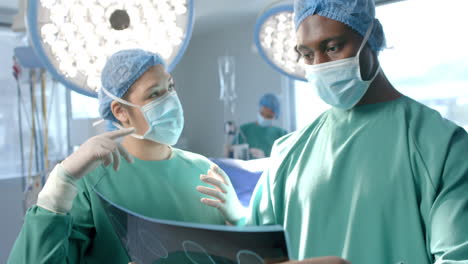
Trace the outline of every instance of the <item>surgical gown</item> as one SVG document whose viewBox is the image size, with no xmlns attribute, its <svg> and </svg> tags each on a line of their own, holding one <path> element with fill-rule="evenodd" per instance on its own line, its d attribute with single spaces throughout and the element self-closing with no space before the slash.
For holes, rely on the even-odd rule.
<svg viewBox="0 0 468 264">
<path fill-rule="evenodd" d="M 255 122 L 245 124 L 240 127 L 242 134 L 237 136 L 235 140 L 235 144 L 240 144 L 247 143 L 249 146 L 249 148 L 254 148 L 261 149 L 264 153 L 266 157 L 269 157 L 271 152 L 272 147 L 275 141 L 281 137 L 287 134 L 287 131 L 281 128 L 272 126 L 260 126 Z"/>
<path fill-rule="evenodd" d="M 359 106 L 349 111 L 333 108 L 323 114 L 313 123 L 304 129 L 279 139 L 274 146 L 270 167 L 263 175 L 253 194 L 249 223 L 257 225 L 282 224 L 289 235 L 290 255 L 293 259 L 300 259 L 332 255 L 342 257 L 356 264 L 424 264 L 432 263 L 449 264 L 468 263 L 468 135 L 463 129 L 444 119 L 435 111 L 403 96 L 393 101 Z"/>
<path fill-rule="evenodd" d="M 25 217 L 24 224 L 11 253 L 8 263 L 14 264 L 47 263 L 118 263 L 126 264 L 130 261 L 102 208 L 98 197 L 93 190 L 93 185 L 105 196 L 117 204 L 137 213 L 154 218 L 209 224 L 224 224 L 224 218 L 217 209 L 205 206 L 200 202 L 201 194 L 196 191 L 196 185 L 204 184 L 199 179 L 199 175 L 207 172 L 211 164 L 207 159 L 199 155 L 173 148 L 173 154 L 170 159 L 161 161 L 146 161 L 135 158 L 135 162 L 131 164 L 122 159 L 120 169 L 117 173 L 110 166 L 106 168 L 100 167 L 86 176 L 78 182 L 79 193 L 75 199 L 71 211 L 66 215 L 56 214 L 37 206 L 30 208 Z"/>
</svg>

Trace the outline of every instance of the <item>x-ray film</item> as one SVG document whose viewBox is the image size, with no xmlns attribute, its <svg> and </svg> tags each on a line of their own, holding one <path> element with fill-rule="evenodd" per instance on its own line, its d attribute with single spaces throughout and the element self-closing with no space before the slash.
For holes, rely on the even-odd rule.
<svg viewBox="0 0 468 264">
<path fill-rule="evenodd" d="M 287 238 L 282 226 L 239 227 L 215 225 L 195 224 L 176 221 L 160 220 L 143 216 L 125 209 L 115 204 L 96 191 L 106 212 L 107 216 L 127 253 L 130 259 L 138 264 L 254 264 L 273 263 L 288 260 Z"/>
</svg>

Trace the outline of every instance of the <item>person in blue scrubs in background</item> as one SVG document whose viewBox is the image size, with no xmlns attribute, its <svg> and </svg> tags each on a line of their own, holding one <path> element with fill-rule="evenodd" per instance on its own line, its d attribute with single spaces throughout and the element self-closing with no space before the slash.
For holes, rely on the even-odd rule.
<svg viewBox="0 0 468 264">
<path fill-rule="evenodd" d="M 265 225 L 281 224 L 289 234 L 290 258 L 300 260 L 293 263 L 312 263 L 310 259 L 322 256 L 337 256 L 342 263 L 347 260 L 357 264 L 389 263 L 448 264 L 468 263 L 468 135 L 464 129 L 445 119 L 436 111 L 417 102 L 397 91 L 386 77 L 379 63 L 378 54 L 385 46 L 385 38 L 381 24 L 375 17 L 374 0 L 296 0 L 294 4 L 294 19 L 297 36 L 297 51 L 306 63 L 306 77 L 310 86 L 331 108 L 309 125 L 276 141 L 270 160 L 270 166 L 263 174 L 252 196 L 249 214 L 244 215 L 236 209 L 234 192 L 222 172 L 211 172 L 200 179 L 217 187 L 209 191 L 204 187 L 197 187 L 200 192 L 211 195 L 214 199 L 200 199 L 203 203 L 218 208 L 232 224 Z M 431 43 L 414 43 L 416 47 Z M 434 47 L 438 53 L 444 48 Z"/>
<path fill-rule="evenodd" d="M 256 121 L 245 124 L 240 127 L 240 131 L 232 144 L 242 144 L 247 143 L 249 146 L 250 158 L 255 159 L 269 157 L 275 140 L 287 134 L 287 131 L 279 127 L 274 126 L 273 122 L 279 118 L 280 112 L 280 103 L 278 97 L 272 93 L 264 94 L 259 101 L 259 110 Z"/>
</svg>

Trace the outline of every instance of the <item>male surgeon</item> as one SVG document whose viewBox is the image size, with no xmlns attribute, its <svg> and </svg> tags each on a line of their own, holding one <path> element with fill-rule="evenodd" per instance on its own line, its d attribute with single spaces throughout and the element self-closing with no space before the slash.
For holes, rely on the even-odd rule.
<svg viewBox="0 0 468 264">
<path fill-rule="evenodd" d="M 253 194 L 248 216 L 241 214 L 232 200 L 232 188 L 222 180 L 211 185 L 224 187 L 210 199 L 202 198 L 203 203 L 218 208 L 232 224 L 265 225 L 281 224 L 289 235 L 290 257 L 300 263 L 324 263 L 312 259 L 323 256 L 335 256 L 357 264 L 427 264 L 432 263 L 443 264 L 468 263 L 468 136 L 465 130 L 444 118 L 437 112 L 400 93 L 387 78 L 379 64 L 378 53 L 386 46 L 382 26 L 375 17 L 375 8 L 373 0 L 295 0 L 294 20 L 297 36 L 297 51 L 306 63 L 306 77 L 310 86 L 331 108 L 305 128 L 277 140 L 272 151 L 270 166 L 262 176 Z M 224 174 L 212 172 L 202 178 L 205 183 Z M 430 45 L 427 43 L 415 43 L 415 49 L 419 45 Z M 199 187 L 199 191 L 207 193 L 205 187 Z"/>
</svg>

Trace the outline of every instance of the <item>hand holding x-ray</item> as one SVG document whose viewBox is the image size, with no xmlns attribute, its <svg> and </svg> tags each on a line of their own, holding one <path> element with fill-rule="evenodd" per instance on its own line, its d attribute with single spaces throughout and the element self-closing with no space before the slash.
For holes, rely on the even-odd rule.
<svg viewBox="0 0 468 264">
<path fill-rule="evenodd" d="M 202 198 L 201 202 L 209 206 L 217 208 L 225 217 L 230 224 L 234 224 L 246 216 L 246 209 L 241 205 L 233 186 L 227 174 L 214 164 L 208 171 L 206 175 L 201 175 L 200 179 L 204 182 L 211 185 L 216 188 L 210 188 L 203 186 L 197 186 L 197 190 L 202 193 L 212 197 L 215 199 L 206 198 Z"/>
</svg>

